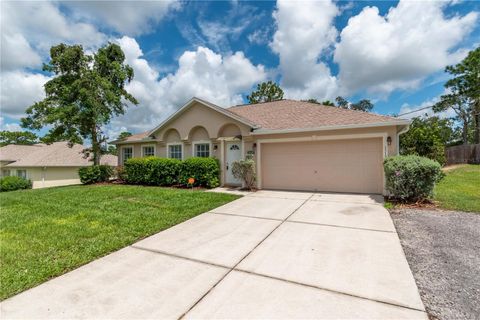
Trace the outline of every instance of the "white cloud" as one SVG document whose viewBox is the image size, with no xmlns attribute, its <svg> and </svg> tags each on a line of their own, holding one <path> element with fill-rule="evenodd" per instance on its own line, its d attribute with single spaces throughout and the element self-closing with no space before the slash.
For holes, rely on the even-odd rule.
<svg viewBox="0 0 480 320">
<path fill-rule="evenodd" d="M 120 33 L 135 36 L 151 32 L 154 26 L 160 22 L 169 12 L 180 8 L 180 2 L 175 0 L 163 0 L 159 1 L 125 1 L 69 1 L 62 3 L 71 9 L 76 17 L 86 19 L 94 23 L 103 25 Z"/>
<path fill-rule="evenodd" d="M 266 27 L 262 29 L 257 29 L 247 36 L 248 41 L 253 44 L 259 45 L 263 45 L 268 43 L 270 40 L 270 32 L 271 32 L 270 28 Z"/>
<path fill-rule="evenodd" d="M 280 63 L 279 67 L 282 77 L 281 84 L 285 91 L 287 96 L 293 98 L 317 98 L 321 99 L 332 98 L 339 94 L 335 77 L 331 75 L 330 70 L 326 64 L 319 59 L 327 53 L 336 40 L 337 31 L 333 24 L 333 20 L 340 12 L 332 1 L 313 1 L 297 2 L 285 0 L 279 0 L 274 15 L 277 27 L 271 46 L 274 52 L 279 53 Z"/>
<path fill-rule="evenodd" d="M 157 124 L 163 119 L 194 96 L 208 100 L 221 106 L 228 106 L 242 102 L 241 93 L 267 78 L 263 65 L 254 66 L 242 52 L 237 52 L 231 55 L 224 56 L 204 47 L 199 47 L 194 51 L 185 51 L 180 57 L 177 71 L 160 78 L 158 72 L 142 57 L 143 53 L 135 39 L 126 36 L 118 40 L 118 42 L 126 54 L 127 63 L 131 65 L 135 72 L 135 79 L 127 86 L 127 90 L 139 100 L 139 106 L 130 108 L 126 115 L 116 120 L 115 125 L 122 124 L 134 129 L 135 131 L 148 129 Z"/>
<path fill-rule="evenodd" d="M 32 48 L 23 35 L 19 33 L 9 34 L 3 31 L 1 34 L 1 60 L 0 58 L 1 66 L 1 71 L 10 70 L 26 67 L 37 67 L 41 65 L 41 59 L 39 55 Z"/>
<path fill-rule="evenodd" d="M 19 118 L 23 116 L 26 108 L 30 106 L 35 102 L 43 99 L 45 95 L 43 86 L 50 78 L 41 74 L 36 74 L 20 71 L 9 71 L 7 72 L 2 72 L 0 82 L 1 91 L 0 96 L 1 114 L 14 118 Z"/>
<path fill-rule="evenodd" d="M 207 45 L 217 51 L 224 52 L 230 52 L 230 40 L 238 40 L 239 36 L 245 32 L 247 28 L 255 25 L 264 17 L 264 12 L 258 13 L 258 9 L 254 6 L 249 5 L 244 2 L 230 2 L 231 7 L 222 18 L 213 20 L 210 15 L 203 19 L 198 19 L 198 25 L 201 32 L 201 36 L 197 34 L 203 40 L 202 45 L 205 46 Z M 188 37 L 191 38 L 192 34 Z"/>
<path fill-rule="evenodd" d="M 380 15 L 377 7 L 366 7 L 357 15 L 349 19 L 348 24 L 341 32 L 341 40 L 336 46 L 334 59 L 340 66 L 339 80 L 342 86 L 346 91 L 351 93 L 366 89 L 372 92 L 388 94 L 394 90 L 416 88 L 427 75 L 443 69 L 446 65 L 458 62 L 465 55 L 465 50 L 452 51 L 473 28 L 477 20 L 478 14 L 474 12 L 461 16 L 446 17 L 443 12 L 444 7 L 449 3 L 441 1 L 402 1 L 384 16 Z"/>
<path fill-rule="evenodd" d="M 2 46 L 1 51 L 2 59 L 1 70 L 12 70 L 25 67 L 41 67 L 41 57 L 45 58 L 51 46 L 62 42 L 83 44 L 86 48 L 97 47 L 106 41 L 107 37 L 96 29 L 93 25 L 66 17 L 60 10 L 58 5 L 50 2 L 34 1 L 30 2 L 18 1 L 1 1 L 0 19 L 2 32 L 1 33 Z"/>
</svg>

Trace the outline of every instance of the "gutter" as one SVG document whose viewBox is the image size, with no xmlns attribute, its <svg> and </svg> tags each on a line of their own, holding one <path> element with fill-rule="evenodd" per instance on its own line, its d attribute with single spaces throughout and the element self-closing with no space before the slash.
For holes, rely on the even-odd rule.
<svg viewBox="0 0 480 320">
<path fill-rule="evenodd" d="M 400 125 L 404 125 L 408 126 L 411 122 L 410 120 L 400 120 L 396 121 L 393 121 L 376 123 L 366 124 L 341 125 L 329 126 L 316 127 L 306 128 L 281 129 L 276 130 L 264 129 L 260 129 L 252 132 L 251 135 L 279 134 L 288 133 L 297 133 L 315 131 L 323 131 L 343 129 L 369 128 L 376 127 L 389 126 Z"/>
</svg>

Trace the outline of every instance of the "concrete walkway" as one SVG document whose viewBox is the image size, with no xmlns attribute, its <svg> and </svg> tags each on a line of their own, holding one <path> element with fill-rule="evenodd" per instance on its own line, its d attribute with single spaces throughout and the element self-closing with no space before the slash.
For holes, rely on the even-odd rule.
<svg viewBox="0 0 480 320">
<path fill-rule="evenodd" d="M 100 318 L 131 319 L 160 318 L 164 319 L 259 318 L 350 318 L 427 319 L 426 313 L 388 212 L 384 209 L 379 196 L 270 191 L 258 191 L 173 227 L 9 299 L 0 304 L 2 318 Z"/>
</svg>

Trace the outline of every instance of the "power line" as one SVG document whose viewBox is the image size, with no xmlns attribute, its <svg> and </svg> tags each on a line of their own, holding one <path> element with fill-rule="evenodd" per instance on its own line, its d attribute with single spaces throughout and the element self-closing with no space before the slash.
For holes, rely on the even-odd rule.
<svg viewBox="0 0 480 320">
<path fill-rule="evenodd" d="M 414 110 L 401 114 L 397 115 L 397 117 L 404 116 L 402 115 L 407 115 L 413 113 L 423 110 L 428 109 L 434 107 L 432 106 L 426 106 L 428 107 L 424 107 Z"/>
</svg>

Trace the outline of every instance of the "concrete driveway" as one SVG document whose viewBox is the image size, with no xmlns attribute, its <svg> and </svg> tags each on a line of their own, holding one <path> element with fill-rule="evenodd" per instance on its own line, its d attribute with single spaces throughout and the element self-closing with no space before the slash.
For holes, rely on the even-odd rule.
<svg viewBox="0 0 480 320">
<path fill-rule="evenodd" d="M 364 318 L 427 319 L 426 313 L 391 219 L 378 196 L 271 191 L 260 191 L 244 197 L 157 234 L 0 303 L 2 318 L 172 318 L 202 319 L 221 318 Z"/>
</svg>

